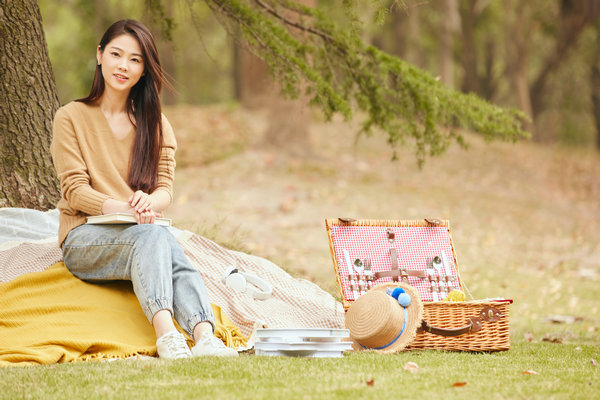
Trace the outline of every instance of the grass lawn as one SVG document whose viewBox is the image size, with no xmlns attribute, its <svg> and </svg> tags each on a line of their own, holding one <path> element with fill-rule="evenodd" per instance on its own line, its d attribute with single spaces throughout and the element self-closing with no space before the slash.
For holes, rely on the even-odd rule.
<svg viewBox="0 0 600 400">
<path fill-rule="evenodd" d="M 389 145 L 374 138 L 353 142 L 354 129 L 341 122 L 312 124 L 312 140 L 319 157 L 289 157 L 251 145 L 266 124 L 256 112 L 250 116 L 211 109 L 179 107 L 167 110 L 179 142 L 175 205 L 169 213 L 177 226 L 207 236 L 229 248 L 236 248 L 270 260 L 298 278 L 309 279 L 339 299 L 323 219 L 335 217 L 419 219 L 426 217 L 449 218 L 462 278 L 475 299 L 500 296 L 515 299 L 510 308 L 511 350 L 495 353 L 416 351 L 387 355 L 354 352 L 341 359 L 272 358 L 244 354 L 235 360 L 210 359 L 173 361 L 147 360 L 61 364 L 47 366 L 0 368 L 0 399 L 38 398 L 235 399 L 472 399 L 600 399 L 600 327 L 600 180 L 600 156 L 595 152 L 522 143 L 518 145 L 499 143 L 488 144 L 476 135 L 468 135 L 472 147 L 468 152 L 452 147 L 444 157 L 429 161 L 422 170 L 416 168 L 411 149 L 399 150 L 399 161 L 389 162 Z M 419 369 L 412 373 L 402 368 L 408 362 L 416 363 Z M 573 323 L 548 323 L 552 319 L 573 319 Z"/>
<path fill-rule="evenodd" d="M 600 397 L 599 368 L 593 365 L 591 359 L 600 360 L 600 347 L 593 345 L 570 345 L 542 342 L 532 343 L 518 340 L 509 351 L 493 353 L 469 353 L 430 351 L 416 351 L 385 355 L 364 352 L 348 354 L 342 359 L 321 359 L 270 357 L 243 355 L 238 359 L 204 359 L 173 361 L 149 360 L 79 363 L 68 365 L 5 368 L 0 370 L 0 399 L 37 398 L 69 398 L 180 399 L 201 398 L 226 399 L 371 399 L 394 398 L 410 399 L 423 398 L 465 399 L 485 397 L 489 399 L 591 399 Z M 408 361 L 418 364 L 418 370 L 411 372 L 403 368 Z"/>
</svg>

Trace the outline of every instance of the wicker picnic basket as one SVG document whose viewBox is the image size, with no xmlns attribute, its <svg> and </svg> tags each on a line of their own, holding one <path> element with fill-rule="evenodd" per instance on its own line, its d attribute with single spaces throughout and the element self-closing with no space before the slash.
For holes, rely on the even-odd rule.
<svg viewBox="0 0 600 400">
<path fill-rule="evenodd" d="M 510 349 L 509 310 L 512 300 L 464 301 L 440 301 L 444 288 L 449 293 L 451 288 L 463 290 L 462 280 L 458 271 L 456 257 L 448 220 L 360 220 L 339 218 L 325 220 L 334 268 L 343 306 L 347 310 L 351 303 L 375 285 L 388 282 L 402 280 L 417 288 L 424 305 L 424 317 L 416 337 L 406 350 L 432 349 L 462 351 L 501 351 Z M 431 273 L 431 261 L 434 254 L 443 254 L 445 269 L 441 274 Z M 352 266 L 352 258 L 360 265 L 360 276 L 356 273 L 357 268 Z M 368 260 L 368 270 L 362 264 L 362 260 Z"/>
</svg>

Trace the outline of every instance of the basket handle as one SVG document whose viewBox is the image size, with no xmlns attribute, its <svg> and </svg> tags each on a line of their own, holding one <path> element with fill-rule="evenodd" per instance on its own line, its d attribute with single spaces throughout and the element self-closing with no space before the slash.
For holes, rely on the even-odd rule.
<svg viewBox="0 0 600 400">
<path fill-rule="evenodd" d="M 459 328 L 449 329 L 436 327 L 429 325 L 427 321 L 423 320 L 420 327 L 417 330 L 417 332 L 424 332 L 422 331 L 441 336 L 454 337 L 469 333 L 477 332 L 482 329 L 484 321 L 493 322 L 499 320 L 502 315 L 498 309 L 490 306 L 486 306 L 481 311 L 478 316 L 472 317 L 468 317 L 468 321 L 467 325 Z"/>
</svg>

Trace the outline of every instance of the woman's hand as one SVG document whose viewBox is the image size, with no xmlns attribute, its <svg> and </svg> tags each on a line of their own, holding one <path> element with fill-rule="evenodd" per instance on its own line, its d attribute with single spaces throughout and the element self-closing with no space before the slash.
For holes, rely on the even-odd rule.
<svg viewBox="0 0 600 400">
<path fill-rule="evenodd" d="M 135 212 L 134 214 L 136 218 L 137 223 L 140 224 L 153 224 L 155 219 L 156 218 L 161 216 L 162 215 L 158 213 L 151 210 L 141 212 Z"/>
<path fill-rule="evenodd" d="M 150 195 L 138 189 L 128 200 L 129 205 L 133 208 L 136 213 L 143 213 L 149 211 L 153 209 L 152 199 Z"/>
</svg>

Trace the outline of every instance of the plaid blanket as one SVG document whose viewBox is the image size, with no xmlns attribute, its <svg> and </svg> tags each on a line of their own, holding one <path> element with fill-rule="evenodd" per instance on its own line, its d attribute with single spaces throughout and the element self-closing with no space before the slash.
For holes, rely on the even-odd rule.
<svg viewBox="0 0 600 400">
<path fill-rule="evenodd" d="M 247 336 L 251 334 L 255 326 L 274 328 L 344 328 L 344 311 L 341 303 L 337 301 L 328 293 L 315 284 L 307 280 L 297 279 L 266 259 L 225 249 L 206 238 L 196 235 L 190 235 L 186 238 L 179 239 L 190 261 L 203 276 L 212 302 L 220 306 L 228 316 Z M 225 269 L 232 264 L 242 271 L 256 275 L 271 283 L 273 287 L 273 294 L 268 300 L 256 300 L 244 293 L 240 293 L 226 287 L 221 281 Z"/>
<path fill-rule="evenodd" d="M 203 275 L 212 303 L 218 305 L 224 313 L 242 332 L 246 336 L 250 336 L 256 327 L 284 328 L 344 328 L 344 311 L 342 305 L 329 294 L 310 281 L 294 278 L 278 266 L 263 258 L 227 249 L 208 239 L 195 234 L 176 230 L 178 239 L 195 268 Z M 8 245 L 0 243 L 0 283 L 8 282 L 26 273 L 41 271 L 62 260 L 61 250 L 57 247 L 55 235 L 45 239 L 21 240 L 17 237 Z M 254 274 L 271 283 L 273 287 L 273 296 L 266 300 L 256 300 L 246 294 L 237 292 L 225 286 L 221 281 L 225 269 L 233 264 L 241 271 Z M 18 225 L 9 220 L 1 220 L 3 215 L 0 211 L 0 237 L 10 235 L 10 226 Z M 55 218 L 56 213 L 44 214 L 43 219 Z"/>
</svg>

